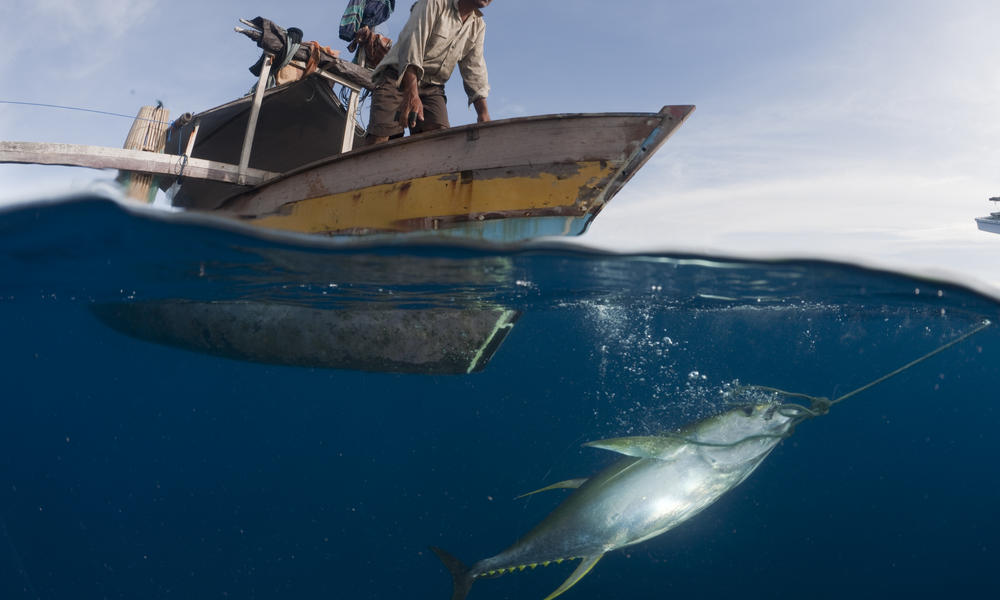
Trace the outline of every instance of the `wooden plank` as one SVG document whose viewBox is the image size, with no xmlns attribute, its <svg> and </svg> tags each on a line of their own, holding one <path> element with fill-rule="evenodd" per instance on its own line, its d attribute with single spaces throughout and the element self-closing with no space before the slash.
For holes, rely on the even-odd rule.
<svg viewBox="0 0 1000 600">
<path fill-rule="evenodd" d="M 102 169 L 114 169 L 197 179 L 204 179 L 236 184 L 239 177 L 239 166 L 230 164 L 181 156 L 97 146 L 51 143 L 0 141 L 0 163 L 40 164 L 74 166 Z M 253 186 L 278 176 L 279 173 L 250 168 L 246 172 L 246 185 Z"/>
</svg>

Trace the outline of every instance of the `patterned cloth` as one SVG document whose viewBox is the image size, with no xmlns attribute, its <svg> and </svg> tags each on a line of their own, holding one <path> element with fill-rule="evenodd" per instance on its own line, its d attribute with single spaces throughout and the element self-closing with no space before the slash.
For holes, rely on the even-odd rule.
<svg viewBox="0 0 1000 600">
<path fill-rule="evenodd" d="M 339 37 L 346 42 L 353 42 L 357 32 L 360 28 L 366 26 L 372 29 L 389 19 L 394 9 L 395 0 L 350 0 L 341 20 L 339 31 Z"/>
</svg>

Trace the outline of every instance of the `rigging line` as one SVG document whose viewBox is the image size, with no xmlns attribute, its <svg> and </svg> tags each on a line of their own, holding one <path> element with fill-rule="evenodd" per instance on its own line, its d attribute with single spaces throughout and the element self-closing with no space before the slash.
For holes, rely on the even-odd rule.
<svg viewBox="0 0 1000 600">
<path fill-rule="evenodd" d="M 79 107 L 40 103 L 16 101 L 0 100 L 0 104 L 18 105 L 69 110 L 94 113 L 108 116 L 112 116 L 136 120 L 147 121 L 162 124 L 168 124 L 171 122 L 152 119 L 142 118 L 130 115 Z"/>
</svg>

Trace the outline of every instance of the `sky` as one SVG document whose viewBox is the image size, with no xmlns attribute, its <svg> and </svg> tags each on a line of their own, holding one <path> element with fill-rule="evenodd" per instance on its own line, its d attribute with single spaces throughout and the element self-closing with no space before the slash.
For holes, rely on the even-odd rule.
<svg viewBox="0 0 1000 600">
<path fill-rule="evenodd" d="M 731 255 L 835 258 L 972 282 L 986 289 L 1000 291 L 1000 235 L 978 231 L 974 218 L 991 212 L 987 198 L 1000 194 L 1000 44 L 995 43 L 1000 1 L 960 0 L 946 4 L 922 0 L 815 0 L 557 1 L 495 0 L 486 10 L 486 55 L 492 88 L 489 103 L 493 119 L 566 112 L 656 111 L 665 104 L 695 104 L 696 112 L 604 210 L 581 240 L 589 246 L 622 251 L 675 250 Z M 260 53 L 253 43 L 232 31 L 238 19 L 262 15 L 334 48 L 343 48 L 336 31 L 346 0 L 289 2 L 157 0 L 6 0 L 0 8 L 0 38 L 6 42 L 0 57 L 0 101 L 56 104 L 123 114 L 129 118 L 0 102 L 0 140 L 57 142 L 121 147 L 138 107 L 162 101 L 174 117 L 219 105 L 245 93 L 254 82 L 247 69 Z M 0 165 L 0 203 L 82 187 L 114 173 L 53 167 Z M 450 118 L 454 126 L 475 121 L 456 73 L 448 87 Z M 405 22 L 410 2 L 402 0 L 385 29 L 393 38 Z"/>
</svg>

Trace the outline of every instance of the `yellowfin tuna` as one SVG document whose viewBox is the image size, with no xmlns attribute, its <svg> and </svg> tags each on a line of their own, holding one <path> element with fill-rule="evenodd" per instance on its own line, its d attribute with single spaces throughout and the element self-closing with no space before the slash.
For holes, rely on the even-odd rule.
<svg viewBox="0 0 1000 600">
<path fill-rule="evenodd" d="M 574 492 L 545 519 L 515 544 L 497 555 L 477 562 L 470 568 L 440 548 L 432 548 L 452 574 L 454 582 L 453 600 L 463 600 L 477 578 L 523 569 L 528 566 L 582 557 L 582 562 L 563 584 L 545 599 L 552 600 L 581 580 L 607 552 L 642 542 L 665 532 L 699 513 L 748 477 L 801 418 L 805 409 L 796 405 L 763 404 L 757 406 L 735 409 L 694 424 L 675 435 L 618 438 L 592 442 L 584 445 L 613 451 L 623 455 L 621 459 L 591 478 L 569 480 L 551 485 L 531 493 L 562 488 L 575 488 Z"/>
</svg>

